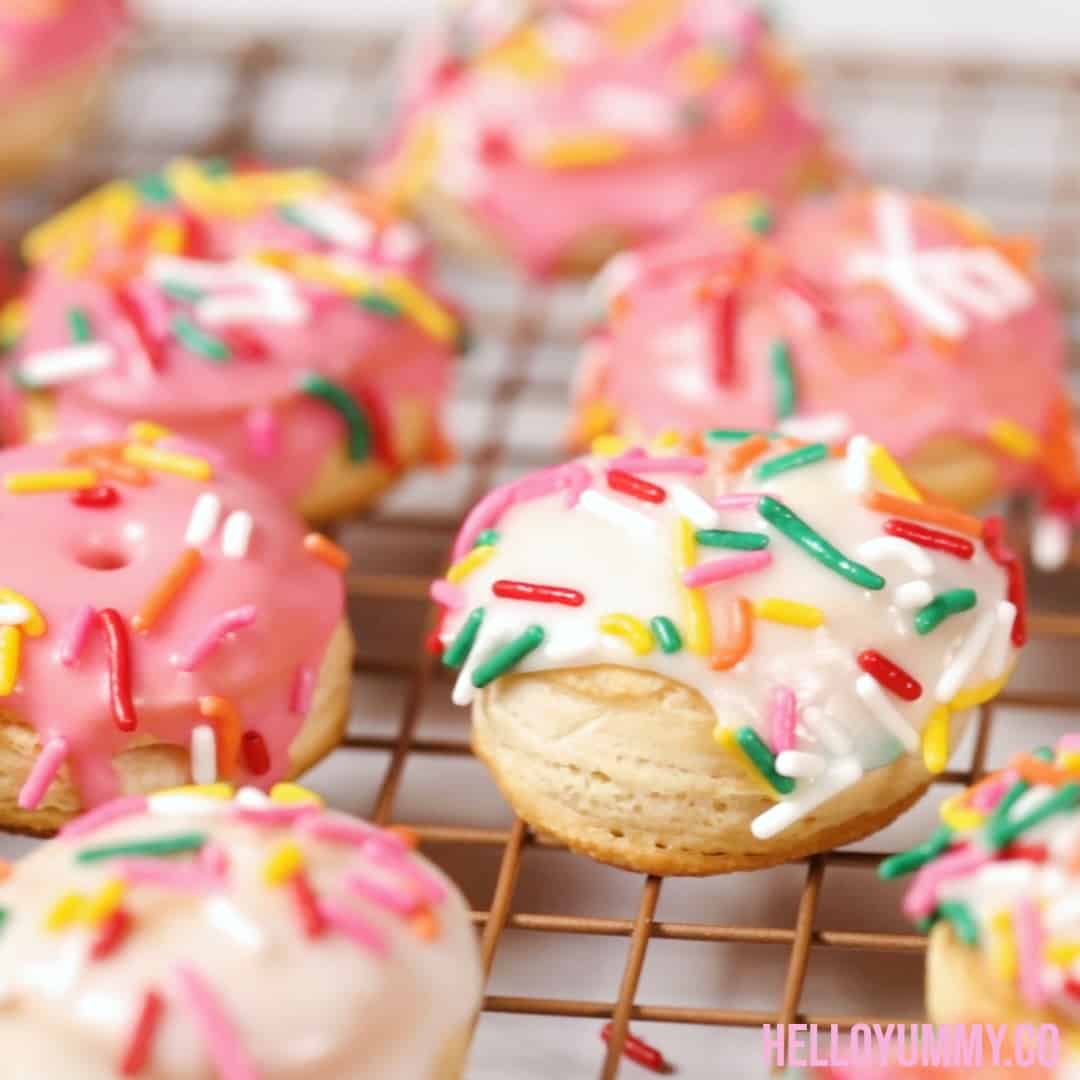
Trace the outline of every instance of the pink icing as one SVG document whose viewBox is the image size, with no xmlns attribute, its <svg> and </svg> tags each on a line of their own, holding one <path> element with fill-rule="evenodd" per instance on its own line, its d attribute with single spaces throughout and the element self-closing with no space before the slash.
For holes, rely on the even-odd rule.
<svg viewBox="0 0 1080 1080">
<path fill-rule="evenodd" d="M 691 225 L 623 260 L 630 283 L 617 294 L 608 323 L 588 344 L 578 384 L 578 407 L 601 401 L 633 433 L 653 434 L 674 426 L 699 431 L 714 427 L 771 428 L 781 422 L 772 353 L 775 342 L 787 341 L 795 376 L 798 419 L 837 414 L 847 418 L 850 432 L 863 431 L 907 457 L 935 435 L 959 434 L 982 442 L 995 422 L 1005 418 L 1039 436 L 1048 435 L 1063 392 L 1064 338 L 1061 316 L 1045 282 L 1024 264 L 1009 265 L 1031 291 L 1031 301 L 1001 319 L 969 312 L 966 333 L 944 344 L 918 314 L 880 285 L 853 282 L 849 267 L 858 253 L 881 249 L 875 207 L 883 192 L 867 190 L 806 203 L 763 239 L 734 218 L 734 204 L 708 205 Z M 950 207 L 925 199 L 900 196 L 918 251 L 946 248 L 1012 254 L 1006 244 Z M 719 373 L 720 332 L 710 290 L 725 295 L 734 280 L 737 311 L 729 379 Z M 1032 466 L 1001 453 L 1001 471 L 1008 484 L 1032 481 Z"/>
<path fill-rule="evenodd" d="M 289 748 L 304 719 L 289 708 L 297 666 L 319 667 L 332 633 L 344 615 L 344 588 L 340 573 L 303 550 L 304 526 L 265 489 L 235 475 L 222 474 L 205 483 L 157 471 L 147 487 L 116 485 L 120 500 L 109 508 L 75 506 L 68 491 L 18 495 L 0 489 L 0 528 L 5 556 L 0 586 L 17 591 L 38 607 L 48 627 L 41 638 L 24 634 L 17 686 L 1 701 L 36 730 L 42 742 L 63 736 L 71 750 L 67 760 L 85 807 L 94 806 L 121 793 L 112 758 L 145 737 L 187 748 L 193 728 L 202 722 L 197 699 L 210 694 L 228 699 L 238 709 L 245 732 L 255 730 L 266 741 L 270 770 L 259 778 L 249 775 L 241 753 L 235 781 L 267 786 L 289 774 Z M 201 546 L 202 564 L 153 628 L 142 634 L 131 629 L 131 620 L 183 552 L 185 531 L 196 497 L 208 489 L 220 497 L 224 515 L 239 508 L 251 512 L 256 526 L 247 558 L 227 558 L 221 553 L 221 527 Z M 117 729 L 109 706 L 105 634 L 96 619 L 73 665 L 62 663 L 65 633 L 88 605 L 96 610 L 114 608 L 124 620 L 130 645 L 137 728 L 130 736 Z M 259 615 L 249 626 L 222 639 L 196 669 L 186 673 L 174 663 L 224 613 L 252 606 Z M 79 444 L 70 439 L 6 450 L 0 456 L 2 475 L 57 469 L 65 450 Z"/>
<path fill-rule="evenodd" d="M 759 15 L 740 1 L 688 0 L 661 14 L 653 29 L 630 45 L 616 45 L 609 27 L 633 4 L 575 5 L 540 3 L 515 24 L 494 4 L 486 14 L 465 7 L 452 21 L 416 41 L 406 68 L 406 88 L 400 121 L 379 171 L 390 178 L 420 126 L 433 122 L 442 144 L 435 182 L 474 213 L 521 264 L 536 274 L 551 272 L 581 234 L 599 226 L 642 239 L 663 231 L 712 194 L 754 189 L 787 199 L 815 181 L 808 173 L 816 163 L 836 172 L 821 129 L 792 83 L 790 64 L 780 56 Z M 617 136 L 626 148 L 616 162 L 552 169 L 537 159 L 554 140 L 582 136 Z M 523 74 L 494 59 L 525 40 L 537 41 L 551 68 L 540 75 Z M 698 86 L 687 80 L 686 67 L 700 53 L 719 59 L 722 72 L 710 83 Z"/>
</svg>

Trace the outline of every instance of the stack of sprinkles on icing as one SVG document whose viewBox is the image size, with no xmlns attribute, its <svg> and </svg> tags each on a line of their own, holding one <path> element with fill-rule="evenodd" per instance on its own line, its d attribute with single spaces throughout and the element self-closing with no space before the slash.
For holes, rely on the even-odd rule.
<svg viewBox="0 0 1080 1080">
<path fill-rule="evenodd" d="M 212 445 L 269 484 L 310 519 L 324 519 L 368 503 L 403 467 L 445 454 L 439 416 L 463 333 L 457 312 L 433 291 L 429 251 L 420 233 L 369 196 L 315 171 L 232 170 L 223 163 L 177 160 L 156 174 L 110 183 L 30 232 L 23 246 L 31 271 L 25 295 L 4 313 L 5 338 L 15 338 L 7 411 L 8 440 L 152 416 L 184 435 Z"/>
<path fill-rule="evenodd" d="M 1080 737 L 1066 734 L 1053 749 L 1046 747 L 1016 755 L 1008 765 L 948 799 L 941 807 L 941 825 L 925 843 L 885 861 L 879 870 L 884 879 L 915 875 L 904 900 L 904 913 L 926 931 L 933 927 L 928 958 L 928 1007 L 932 1021 L 943 1022 L 978 1020 L 992 1022 L 1057 1019 L 1074 1037 L 1080 1033 L 1080 908 L 1077 876 L 1080 866 Z"/>
<path fill-rule="evenodd" d="M 5 562 L 0 585 L 0 826 L 43 832 L 54 830 L 74 813 L 120 794 L 187 782 L 225 779 L 267 784 L 295 775 L 337 744 L 347 715 L 353 643 L 344 616 L 344 552 L 319 534 L 312 533 L 268 491 L 218 465 L 194 446 L 176 450 L 166 428 L 142 421 L 116 438 L 87 443 L 69 438 L 0 452 L 0 533 Z"/>
<path fill-rule="evenodd" d="M 675 873 L 733 869 L 783 860 L 793 850 L 817 850 L 838 831 L 848 838 L 873 829 L 859 815 L 894 817 L 943 768 L 969 710 L 1000 692 L 1026 635 L 1023 566 L 1005 543 L 1000 519 L 978 520 L 925 500 L 884 448 L 856 435 L 844 450 L 751 431 L 713 430 L 695 447 L 669 434 L 646 450 L 609 435 L 596 440 L 592 455 L 503 486 L 484 498 L 465 520 L 445 578 L 431 592 L 445 610 L 440 634 L 445 665 L 459 670 L 453 700 L 474 706 L 474 743 L 525 818 L 605 860 Z M 871 788 L 868 807 L 850 803 Z"/>
<path fill-rule="evenodd" d="M 462 1074 L 469 1025 L 479 1002 L 480 976 L 474 936 L 462 898 L 442 874 L 411 851 L 415 837 L 323 809 L 318 797 L 289 783 L 276 786 L 270 794 L 218 784 L 119 799 L 68 825 L 60 836 L 14 866 L 0 889 L 0 1034 L 7 1074 L 44 1080 L 172 1077 L 176 1080 L 280 1080 L 304 1075 L 326 1080 L 457 1080 Z"/>
</svg>

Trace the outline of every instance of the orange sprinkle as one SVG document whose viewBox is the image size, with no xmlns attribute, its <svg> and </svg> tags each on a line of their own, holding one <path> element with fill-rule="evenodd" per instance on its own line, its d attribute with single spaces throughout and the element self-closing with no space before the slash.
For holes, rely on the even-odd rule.
<svg viewBox="0 0 1080 1080">
<path fill-rule="evenodd" d="M 711 659 L 710 665 L 713 670 L 724 671 L 733 667 L 747 655 L 753 645 L 754 611 L 751 601 L 747 597 L 739 595 L 730 603 L 726 638 Z"/>
<path fill-rule="evenodd" d="M 415 935 L 423 941 L 430 942 L 437 940 L 441 934 L 441 924 L 437 916 L 430 909 L 423 909 L 411 917 L 410 925 Z"/>
<path fill-rule="evenodd" d="M 940 526 L 976 538 L 981 537 L 983 525 L 979 519 L 944 506 L 916 502 L 882 492 L 873 492 L 864 497 L 864 503 L 871 509 L 882 513 L 901 516 L 909 519 Z"/>
<path fill-rule="evenodd" d="M 1070 402 L 1064 393 L 1055 402 L 1048 419 L 1047 429 L 1043 439 L 1043 466 L 1053 493 L 1061 495 L 1080 495 L 1080 449 L 1077 445 Z"/>
<path fill-rule="evenodd" d="M 9 878 L 13 872 L 13 865 L 7 860 L 0 859 L 0 882 L 4 882 Z"/>
<path fill-rule="evenodd" d="M 416 850 L 420 844 L 420 838 L 419 834 L 416 830 L 404 825 L 391 825 L 386 828 L 387 831 L 399 837 L 410 850 Z"/>
<path fill-rule="evenodd" d="M 741 471 L 752 463 L 769 450 L 771 444 L 769 438 L 762 434 L 756 434 L 733 448 L 728 452 L 725 464 L 725 470 L 729 473 L 735 473 Z"/>
<path fill-rule="evenodd" d="M 344 571 L 348 566 L 352 557 L 342 548 L 320 533 L 312 532 L 305 536 L 303 544 L 306 551 L 337 569 Z"/>
<path fill-rule="evenodd" d="M 201 716 L 213 722 L 217 737 L 217 760 L 218 776 L 226 778 L 235 775 L 243 731 L 240 716 L 234 705 L 226 698 L 210 695 L 199 698 L 198 703 Z"/>
<path fill-rule="evenodd" d="M 121 457 L 127 442 L 106 442 L 73 448 L 64 452 L 62 459 L 66 464 L 88 464 L 91 458 L 101 455 L 109 457 Z"/>
<path fill-rule="evenodd" d="M 1078 778 L 1075 772 L 1061 768 L 1051 763 L 1045 762 L 1029 754 L 1022 753 L 1017 755 L 1010 761 L 1010 765 L 1018 774 L 1023 779 L 1032 784 L 1057 787 L 1069 781 L 1074 781 Z"/>
<path fill-rule="evenodd" d="M 95 469 L 103 478 L 129 484 L 133 486 L 147 486 L 150 482 L 150 477 L 147 471 L 138 466 L 132 465 L 120 459 L 101 454 L 92 456 L 87 460 L 87 464 Z"/>
<path fill-rule="evenodd" d="M 186 548 L 132 620 L 132 627 L 139 632 L 146 632 L 153 628 L 164 612 L 202 564 L 202 556 L 196 548 Z"/>
</svg>

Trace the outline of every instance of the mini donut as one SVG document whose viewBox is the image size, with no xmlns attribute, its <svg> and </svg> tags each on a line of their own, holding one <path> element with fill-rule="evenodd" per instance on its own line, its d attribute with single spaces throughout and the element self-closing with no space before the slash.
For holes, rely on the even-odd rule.
<svg viewBox="0 0 1080 1080">
<path fill-rule="evenodd" d="M 414 226 L 389 214 L 370 197 L 312 170 L 231 172 L 220 164 L 177 160 L 157 174 L 109 184 L 29 234 L 23 249 L 33 268 L 20 315 L 24 328 L 10 370 L 18 392 L 8 410 L 15 439 L 129 422 L 146 416 L 221 452 L 265 483 L 310 520 L 319 521 L 362 509 L 409 466 L 444 456 L 440 417 L 462 331 L 457 313 L 431 291 L 429 250 Z"/>
<path fill-rule="evenodd" d="M 92 444 L 69 438 L 0 451 L 0 740 L 0 827 L 36 833 L 52 832 L 77 813 L 121 795 L 148 792 L 189 782 L 226 779 L 264 786 L 296 776 L 339 743 L 348 714 L 353 646 L 345 616 L 344 551 L 304 526 L 270 491 L 191 452 L 173 451 L 152 424 L 141 424 L 129 438 Z"/>
<path fill-rule="evenodd" d="M 0 143 L 0 185 L 26 179 L 56 158 L 85 123 L 101 90 L 104 72 L 128 24 L 125 0 L 6 0 L 0 6 L 0 99 L 5 105 L 4 139 Z"/>
<path fill-rule="evenodd" d="M 0 892 L 3 931 L 0 935 L 0 1037 L 7 1080 L 112 1080 L 123 1075 L 155 1080 L 453 1080 L 462 1077 L 472 1019 L 479 1007 L 481 977 L 474 932 L 461 894 L 433 865 L 410 851 L 400 833 L 322 809 L 311 794 L 284 784 L 270 798 L 255 790 L 216 785 L 117 800 L 68 825 L 61 834 L 15 865 Z"/>
<path fill-rule="evenodd" d="M 891 456 L 865 438 L 855 439 L 842 459 L 823 446 L 727 431 L 700 448 L 636 447 L 611 439 L 594 454 L 516 481 L 487 495 L 467 517 L 453 551 L 454 562 L 432 594 L 447 609 L 441 629 L 444 664 L 460 668 L 452 699 L 472 706 L 474 746 L 521 817 L 581 852 L 631 870 L 664 874 L 707 874 L 769 866 L 852 841 L 879 829 L 919 797 L 964 729 L 970 709 L 1000 692 L 1025 634 L 1022 567 L 1001 541 L 1001 525 L 922 501 Z"/>
<path fill-rule="evenodd" d="M 1080 476 L 1065 382 L 1065 338 L 1061 311 L 1036 268 L 1030 242 L 997 236 L 986 223 L 955 206 L 889 189 L 865 189 L 807 202 L 773 225 L 768 205 L 756 197 L 713 201 L 692 223 L 663 241 L 617 257 L 602 275 L 600 290 L 609 302 L 607 320 L 586 346 L 576 388 L 576 437 L 586 440 L 605 430 L 645 438 L 671 427 L 700 433 L 712 427 L 768 427 L 802 438 L 837 442 L 858 430 L 884 442 L 924 490 L 970 510 L 1017 489 L 1038 490 L 1054 514 L 1072 515 L 1080 492 Z M 1034 546 L 1042 564 L 1062 561 L 1069 536 L 1051 524 L 1051 533 Z"/>
<path fill-rule="evenodd" d="M 498 0 L 455 4 L 445 19 L 418 37 L 406 58 L 400 117 L 375 175 L 400 203 L 416 210 L 451 247 L 477 260 L 514 263 L 539 276 L 589 273 L 620 248 L 664 231 L 711 195 L 753 188 L 783 200 L 832 183 L 846 170 L 802 96 L 799 71 L 778 45 L 761 14 L 740 0 L 601 0 L 570 4 L 548 0 L 506 4 Z"/>
</svg>

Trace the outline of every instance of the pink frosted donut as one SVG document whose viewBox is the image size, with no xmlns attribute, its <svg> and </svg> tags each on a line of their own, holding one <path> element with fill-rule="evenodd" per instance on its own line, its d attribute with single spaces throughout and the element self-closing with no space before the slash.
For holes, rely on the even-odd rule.
<svg viewBox="0 0 1080 1080">
<path fill-rule="evenodd" d="M 172 450 L 144 423 L 125 439 L 94 445 L 68 438 L 0 452 L 0 545 L 4 553 L 0 585 L 0 826 L 50 832 L 76 812 L 119 795 L 220 778 L 265 785 L 296 775 L 337 743 L 347 714 L 353 644 L 344 617 L 343 552 L 305 528 L 267 489 L 192 453 Z"/>
<path fill-rule="evenodd" d="M 107 63 L 128 21 L 125 0 L 9 0 L 0 6 L 0 100 L 5 106 L 4 138 L 0 144 L 0 182 L 23 177 L 39 168 L 60 150 L 66 140 L 83 121 L 99 83 L 103 67 Z"/>
<path fill-rule="evenodd" d="M 710 195 L 752 188 L 782 199 L 833 181 L 843 170 L 798 90 L 799 72 L 779 49 L 760 14 L 738 0 L 601 0 L 509 4 L 480 1 L 457 5 L 445 21 L 416 41 L 406 63 L 404 96 L 398 125 L 380 168 L 382 180 L 404 204 L 418 208 L 459 250 L 511 259 L 536 274 L 589 272 L 617 249 L 666 229 Z"/>
<path fill-rule="evenodd" d="M 32 269 L 21 316 L 24 330 L 9 371 L 21 392 L 7 408 L 16 439 L 129 422 L 144 415 L 232 459 L 314 521 L 363 508 L 409 465 L 440 457 L 445 448 L 438 421 L 461 337 L 460 321 L 451 307 L 432 292 L 428 249 L 415 227 L 388 214 L 373 200 L 312 170 L 224 172 L 220 166 L 179 160 L 158 174 L 110 184 L 30 233 L 23 247 Z"/>
<path fill-rule="evenodd" d="M 606 322 L 587 344 L 575 390 L 578 441 L 612 430 L 635 438 L 675 427 L 703 433 L 711 429 L 769 427 L 809 441 L 838 442 L 857 430 L 881 441 L 907 465 L 917 483 L 939 497 L 972 507 L 1019 487 L 1041 491 L 1055 510 L 1071 515 L 1080 487 L 1064 375 L 1064 330 L 1059 309 L 1033 264 L 1030 244 L 997 236 L 979 218 L 946 204 L 883 188 L 807 202 L 770 230 L 767 206 L 754 196 L 706 204 L 693 223 L 664 240 L 613 259 L 600 281 L 608 305 Z M 1067 534 L 1050 517 L 1036 550 L 1045 564 L 1060 561 L 1067 551 Z"/>
</svg>

